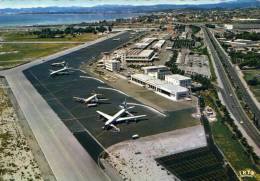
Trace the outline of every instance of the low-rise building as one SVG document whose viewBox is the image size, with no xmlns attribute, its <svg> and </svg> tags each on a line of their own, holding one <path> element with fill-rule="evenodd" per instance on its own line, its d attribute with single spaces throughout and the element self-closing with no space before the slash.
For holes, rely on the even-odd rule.
<svg viewBox="0 0 260 181">
<path fill-rule="evenodd" d="M 169 68 L 163 65 L 160 65 L 156 66 L 152 66 L 142 67 L 142 69 L 144 72 L 146 74 L 155 78 L 163 80 L 165 79 L 165 75 L 170 75 L 172 74 Z"/>
<path fill-rule="evenodd" d="M 155 41 L 158 39 L 156 38 L 146 38 L 142 39 L 142 41 L 135 44 L 135 48 L 138 49 L 144 49 L 148 47 L 150 45 Z"/>
<path fill-rule="evenodd" d="M 187 77 L 182 75 L 176 74 L 172 74 L 174 75 L 166 75 L 165 77 L 165 81 L 174 85 L 176 85 L 188 88 L 189 87 L 191 86 L 192 81 L 190 77 Z"/>
<path fill-rule="evenodd" d="M 120 61 L 116 60 L 109 60 L 111 61 L 106 61 L 104 64 L 106 69 L 113 72 L 114 71 L 120 71 L 121 64 Z"/>
<path fill-rule="evenodd" d="M 184 99 L 189 96 L 189 91 L 187 88 L 176 85 L 174 85 L 165 81 L 157 79 L 148 75 L 144 74 L 135 74 L 131 76 L 131 81 L 136 84 L 147 88 L 152 90 L 156 93 L 162 96 L 171 100 L 177 101 L 178 100 Z"/>
<path fill-rule="evenodd" d="M 161 50 L 166 41 L 164 40 L 159 40 L 152 48 L 154 49 Z"/>
<path fill-rule="evenodd" d="M 136 49 L 132 49 L 128 51 L 124 54 L 123 59 L 123 61 L 126 61 L 127 63 L 138 64 L 136 63 L 141 64 L 147 64 L 152 63 L 157 56 L 156 56 L 157 54 L 153 51 L 155 50 L 142 50 Z"/>
</svg>

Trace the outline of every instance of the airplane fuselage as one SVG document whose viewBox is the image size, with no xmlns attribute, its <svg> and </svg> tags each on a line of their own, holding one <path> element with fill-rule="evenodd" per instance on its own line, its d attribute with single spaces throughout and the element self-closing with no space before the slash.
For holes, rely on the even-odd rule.
<svg viewBox="0 0 260 181">
<path fill-rule="evenodd" d="M 112 118 L 106 121 L 105 126 L 107 126 L 111 124 L 117 120 L 124 112 L 125 114 L 126 109 L 121 109 L 120 111 L 115 114 Z"/>
</svg>

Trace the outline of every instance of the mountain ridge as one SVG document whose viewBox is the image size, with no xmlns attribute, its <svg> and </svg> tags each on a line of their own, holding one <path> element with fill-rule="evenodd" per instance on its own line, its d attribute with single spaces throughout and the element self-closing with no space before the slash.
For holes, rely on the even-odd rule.
<svg viewBox="0 0 260 181">
<path fill-rule="evenodd" d="M 225 9 L 244 8 L 249 8 L 260 7 L 260 1 L 258 0 L 236 0 L 234 1 L 217 3 L 213 4 L 188 5 L 165 4 L 147 5 L 113 5 L 115 4 L 107 5 L 101 5 L 90 7 L 78 7 L 80 6 L 62 7 L 54 6 L 48 7 L 26 8 L 7 8 L 1 9 L 0 7 L 0 12 L 1 14 L 16 13 L 126 13 L 124 12 L 133 13 L 143 13 L 155 11 L 161 11 L 179 9 L 185 9 L 189 8 L 196 9 L 210 9 L 221 8 Z"/>
</svg>

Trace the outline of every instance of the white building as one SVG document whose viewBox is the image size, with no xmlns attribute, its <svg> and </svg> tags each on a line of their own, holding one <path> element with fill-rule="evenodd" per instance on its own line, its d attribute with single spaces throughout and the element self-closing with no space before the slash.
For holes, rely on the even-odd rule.
<svg viewBox="0 0 260 181">
<path fill-rule="evenodd" d="M 104 64 L 106 69 L 113 72 L 114 71 L 120 71 L 121 64 L 120 61 L 115 60 L 111 60 L 109 61 L 105 61 Z"/>
<path fill-rule="evenodd" d="M 166 41 L 164 40 L 159 40 L 153 47 L 153 49 L 158 49 L 158 50 L 162 49 L 162 48 Z"/>
<path fill-rule="evenodd" d="M 160 65 L 156 66 L 152 66 L 142 67 L 142 69 L 144 72 L 146 74 L 155 78 L 163 80 L 165 79 L 165 75 L 170 75 L 172 74 L 169 68 L 163 65 Z"/>
<path fill-rule="evenodd" d="M 150 63 L 154 61 L 155 58 L 156 60 L 157 54 L 153 51 L 155 50 L 145 50 L 131 49 L 131 50 L 125 53 L 123 57 L 123 61 L 126 61 L 128 63 L 134 63 L 132 64 L 139 63 L 137 64 L 141 63 L 145 64 Z"/>
<path fill-rule="evenodd" d="M 148 47 L 150 45 L 155 41 L 158 39 L 156 38 L 144 38 L 142 41 L 135 44 L 135 48 L 140 49 L 144 49 Z"/>
<path fill-rule="evenodd" d="M 225 29 L 230 30 L 234 29 L 233 28 L 233 25 L 231 24 L 226 24 L 224 25 Z"/>
<path fill-rule="evenodd" d="M 188 88 L 190 87 L 192 82 L 190 77 L 187 77 L 182 75 L 176 74 L 172 74 L 174 75 L 166 75 L 165 77 L 165 81 L 174 85 L 176 85 Z"/>
<path fill-rule="evenodd" d="M 170 84 L 172 83 L 167 83 L 166 81 L 160 80 L 145 74 L 135 74 L 131 76 L 131 81 L 136 84 L 147 88 L 152 90 L 156 93 L 164 97 L 175 101 L 180 100 L 185 98 L 189 95 L 189 91 L 187 88 L 176 85 Z"/>
</svg>

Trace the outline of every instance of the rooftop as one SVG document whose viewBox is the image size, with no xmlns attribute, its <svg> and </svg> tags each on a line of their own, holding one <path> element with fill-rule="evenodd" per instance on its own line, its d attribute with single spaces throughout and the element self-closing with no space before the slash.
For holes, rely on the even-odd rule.
<svg viewBox="0 0 260 181">
<path fill-rule="evenodd" d="M 167 68 L 167 69 L 169 68 L 164 65 L 158 65 L 156 66 L 150 66 L 142 67 L 142 70 L 147 70 L 154 69 L 158 69 Z"/>
<path fill-rule="evenodd" d="M 169 78 L 181 81 L 182 80 L 192 79 L 189 77 L 188 77 L 178 74 L 174 74 L 172 75 L 166 75 L 167 78 Z"/>
<path fill-rule="evenodd" d="M 147 82 L 149 80 L 156 79 L 148 75 L 144 74 L 134 74 L 130 76 L 133 78 L 135 78 L 144 82 Z"/>
<path fill-rule="evenodd" d="M 138 54 L 140 55 L 138 56 L 144 57 L 148 57 L 155 51 L 153 50 L 144 50 Z"/>
<path fill-rule="evenodd" d="M 187 92 L 188 90 L 187 88 L 175 85 L 168 83 L 167 84 L 163 84 L 158 87 L 159 88 L 163 90 L 171 93 L 174 94 L 177 92 Z"/>
</svg>

